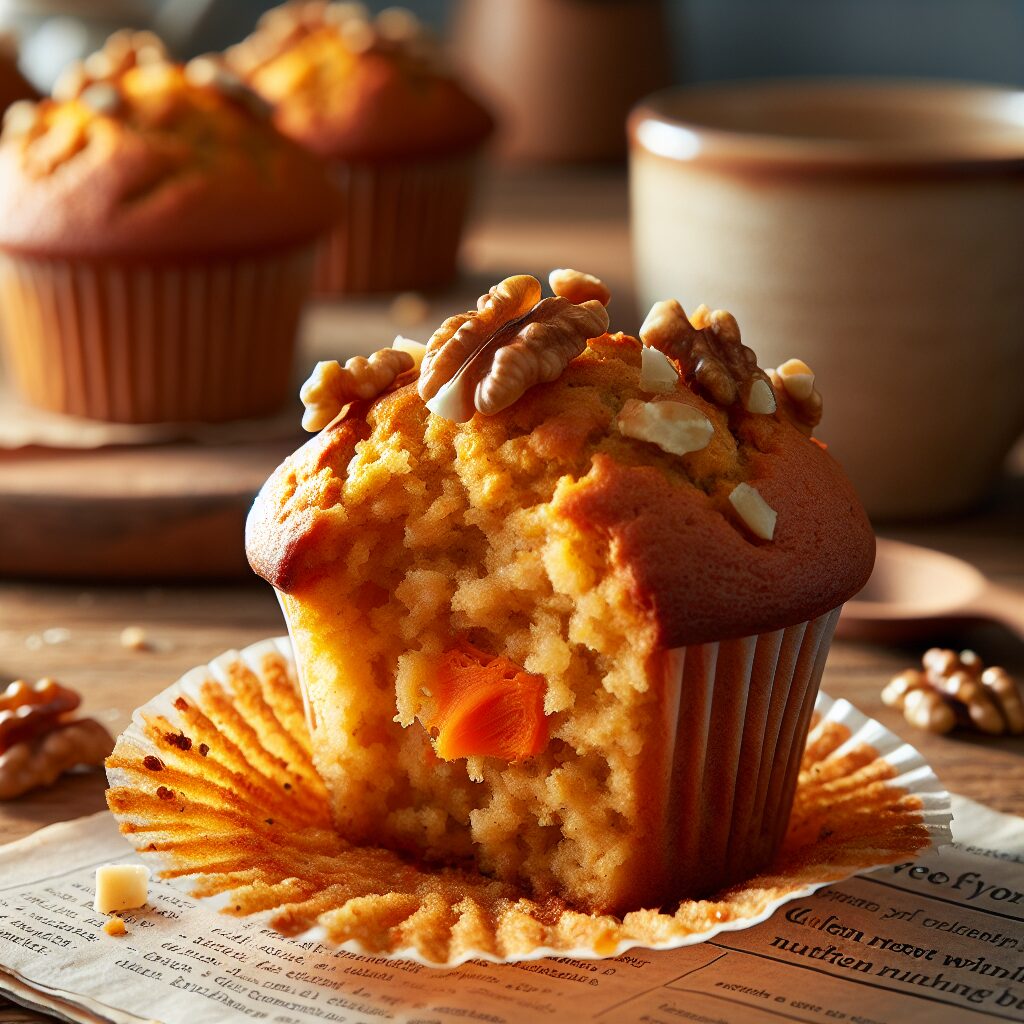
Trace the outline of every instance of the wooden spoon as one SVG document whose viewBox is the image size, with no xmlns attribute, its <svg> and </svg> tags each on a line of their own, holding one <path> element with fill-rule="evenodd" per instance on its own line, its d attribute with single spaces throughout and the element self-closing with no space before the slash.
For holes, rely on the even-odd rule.
<svg viewBox="0 0 1024 1024">
<path fill-rule="evenodd" d="M 981 620 L 995 621 L 1007 627 L 1024 641 L 1024 597 L 987 579 L 981 572 L 962 560 L 924 547 L 878 538 L 875 566 L 871 577 L 861 592 L 844 607 L 837 632 L 840 636 L 857 639 L 897 640 L 912 639 L 933 630 L 938 626 Z"/>
</svg>

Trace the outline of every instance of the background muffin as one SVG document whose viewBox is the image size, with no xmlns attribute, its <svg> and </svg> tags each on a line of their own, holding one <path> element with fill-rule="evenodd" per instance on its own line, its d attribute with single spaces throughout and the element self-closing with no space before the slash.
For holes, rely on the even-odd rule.
<svg viewBox="0 0 1024 1024">
<path fill-rule="evenodd" d="M 273 106 L 276 125 L 284 132 L 331 162 L 335 178 L 346 198 L 345 211 L 319 256 L 316 284 L 319 293 L 372 292 L 444 286 L 454 278 L 459 244 L 480 147 L 493 129 L 490 116 L 441 65 L 435 47 L 416 18 L 406 10 L 390 9 L 371 20 L 360 4 L 295 2 L 267 12 L 250 38 L 227 52 L 228 63 Z"/>
<path fill-rule="evenodd" d="M 201 58 L 184 67 L 168 62 L 158 41 L 149 34 L 118 33 L 102 51 L 65 73 L 52 99 L 12 108 L 0 145 L 0 304 L 9 366 L 18 389 L 32 403 L 51 410 L 121 422 L 216 421 L 271 412 L 281 405 L 289 390 L 293 344 L 299 309 L 309 289 L 313 243 L 336 214 L 336 196 L 319 162 L 273 129 L 263 103 L 231 75 Z"/>
<path fill-rule="evenodd" d="M 411 359 L 391 391 L 375 401 L 358 400 L 280 468 L 263 489 L 248 523 L 248 552 L 253 567 L 280 591 L 309 705 L 317 767 L 331 791 L 336 821 L 344 836 L 442 861 L 473 860 L 480 869 L 592 912 L 620 912 L 714 892 L 768 864 L 785 832 L 810 715 L 839 608 L 867 580 L 874 552 L 870 526 L 842 470 L 808 433 L 821 408 L 807 368 L 787 366 L 773 380 L 757 368 L 730 315 L 699 310 L 688 320 L 676 302 L 655 309 L 641 334 L 654 349 L 629 336 L 602 334 L 607 291 L 587 282 L 578 293 L 555 275 L 552 284 L 571 298 L 542 299 L 534 278 L 510 278 L 434 333 L 417 386 Z M 326 364 L 304 394 L 320 425 L 332 417 L 327 395 L 342 402 L 359 396 L 346 373 Z M 383 355 L 374 364 L 377 390 L 389 383 Z"/>
</svg>

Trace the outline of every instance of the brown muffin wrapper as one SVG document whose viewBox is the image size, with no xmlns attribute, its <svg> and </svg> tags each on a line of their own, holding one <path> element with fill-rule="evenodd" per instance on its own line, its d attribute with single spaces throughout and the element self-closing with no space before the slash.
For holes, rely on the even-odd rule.
<svg viewBox="0 0 1024 1024">
<path fill-rule="evenodd" d="M 839 608 L 811 621 L 766 634 L 666 651 L 670 718 L 675 717 L 666 791 L 664 866 L 666 891 L 690 896 L 709 894 L 754 875 L 772 861 L 785 834 L 813 708 L 839 612 Z"/>
<path fill-rule="evenodd" d="M 318 296 L 437 288 L 447 285 L 455 278 L 459 245 L 473 186 L 476 160 L 470 156 L 443 160 L 378 164 L 334 163 L 334 178 L 344 197 L 344 211 L 335 228 L 319 248 L 315 277 L 315 291 Z"/>
<path fill-rule="evenodd" d="M 0 312 L 8 369 L 17 390 L 30 404 L 59 413 L 121 423 L 216 422 L 268 414 L 282 406 L 291 388 L 291 372 L 298 318 L 311 284 L 312 245 L 192 264 L 143 264 L 97 263 L 0 255 Z"/>
</svg>

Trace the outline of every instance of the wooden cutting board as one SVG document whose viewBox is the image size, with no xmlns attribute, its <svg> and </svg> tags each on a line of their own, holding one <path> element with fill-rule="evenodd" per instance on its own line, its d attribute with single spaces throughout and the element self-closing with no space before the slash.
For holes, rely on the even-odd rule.
<svg viewBox="0 0 1024 1024">
<path fill-rule="evenodd" d="M 37 447 L 0 452 L 0 576 L 111 580 L 230 580 L 251 576 L 244 552 L 244 521 L 257 490 L 282 459 L 302 443 L 302 436 L 288 439 L 215 445 L 173 444 L 74 451 Z"/>
</svg>

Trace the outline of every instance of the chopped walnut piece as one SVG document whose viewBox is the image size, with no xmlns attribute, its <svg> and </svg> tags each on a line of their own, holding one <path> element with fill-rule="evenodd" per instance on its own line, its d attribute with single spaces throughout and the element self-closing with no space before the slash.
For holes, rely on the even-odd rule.
<svg viewBox="0 0 1024 1024">
<path fill-rule="evenodd" d="M 607 286 L 598 278 L 592 275 L 566 268 L 552 270 L 549 276 L 549 286 L 554 294 L 577 304 L 593 299 L 598 301 L 606 307 L 611 300 L 611 293 Z"/>
<path fill-rule="evenodd" d="M 53 99 L 64 101 L 83 96 L 93 84 L 114 82 L 134 67 L 166 63 L 170 58 L 162 41 L 152 32 L 126 29 L 114 33 L 108 38 L 101 49 L 91 54 L 83 61 L 70 64 L 56 80 L 52 90 Z"/>
<path fill-rule="evenodd" d="M 374 49 L 378 42 L 378 36 L 373 25 L 367 21 L 354 18 L 339 24 L 339 33 L 350 53 L 356 55 L 366 53 Z"/>
<path fill-rule="evenodd" d="M 431 336 L 421 369 L 419 392 L 433 413 L 457 422 L 469 420 L 476 411 L 488 416 L 507 408 L 535 384 L 555 380 L 570 362 L 586 348 L 587 340 L 604 334 L 608 324 L 607 310 L 595 299 L 577 305 L 562 297 L 542 298 L 540 282 L 527 275 L 519 275 L 500 282 L 479 298 L 477 310 L 451 317 Z"/>
<path fill-rule="evenodd" d="M 945 733 L 950 731 L 956 726 L 956 716 L 952 708 L 937 691 L 929 687 L 922 689 L 914 689 L 907 693 L 903 701 L 902 708 L 906 722 L 917 728 L 936 733 Z"/>
<path fill-rule="evenodd" d="M 706 448 L 715 430 L 710 420 L 699 410 L 685 403 L 674 401 L 644 402 L 633 399 L 623 405 L 617 420 L 619 429 L 623 435 L 652 443 L 671 454 L 683 455 Z"/>
<path fill-rule="evenodd" d="M 61 716 L 76 709 L 82 701 L 79 694 L 50 678 L 45 678 L 33 684 L 20 680 L 10 683 L 0 694 L 0 754 L 16 745 L 30 740 L 54 728 Z"/>
<path fill-rule="evenodd" d="M 691 321 L 676 299 L 654 303 L 640 330 L 640 338 L 643 343 L 662 352 L 676 363 L 684 377 L 691 378 L 719 405 L 726 408 L 738 402 L 749 412 L 768 414 L 775 413 L 776 402 L 769 378 L 758 366 L 753 351 L 741 343 L 738 325 L 731 314 L 723 310 L 709 311 L 704 306 L 697 308 Z"/>
<path fill-rule="evenodd" d="M 371 51 L 395 55 L 422 66 L 434 66 L 440 59 L 440 51 L 426 26 L 413 12 L 401 7 L 385 8 L 374 18 L 364 3 L 326 3 L 315 0 L 294 0 L 268 11 L 259 18 L 256 30 L 249 38 L 229 48 L 226 57 L 242 74 L 251 74 L 302 41 L 306 36 L 326 29 L 335 32 L 351 55 L 357 56 Z"/>
<path fill-rule="evenodd" d="M 103 81 L 94 83 L 86 87 L 82 92 L 80 98 L 82 103 L 98 114 L 107 115 L 113 115 L 119 112 L 123 106 L 123 98 L 119 90 L 111 83 Z"/>
<path fill-rule="evenodd" d="M 768 541 L 773 539 L 778 514 L 767 503 L 758 491 L 747 483 L 740 482 L 729 495 L 729 501 L 745 524 L 755 536 Z"/>
<path fill-rule="evenodd" d="M 228 67 L 223 58 L 217 54 L 204 54 L 191 59 L 184 67 L 184 74 L 189 83 L 197 87 L 213 89 L 246 109 L 258 117 L 269 117 L 272 111 L 271 105 L 249 87 L 241 77 Z"/>
<path fill-rule="evenodd" d="M 426 351 L 426 346 L 420 342 L 398 335 L 392 344 L 392 348 L 398 351 L 408 354 L 413 359 L 413 368 L 419 373 Z"/>
<path fill-rule="evenodd" d="M 823 407 L 822 397 L 815 386 L 815 375 L 808 365 L 799 359 L 790 359 L 768 373 L 779 399 L 782 411 L 801 431 L 809 436 L 821 420 Z"/>
<path fill-rule="evenodd" d="M 113 749 L 113 739 L 105 728 L 93 719 L 82 719 L 58 725 L 46 734 L 31 741 L 19 742 L 0 755 L 0 800 L 12 799 L 34 789 L 50 785 L 62 774 L 77 766 L 100 766 Z"/>
<path fill-rule="evenodd" d="M 3 131 L 6 138 L 18 138 L 31 134 L 40 122 L 39 108 L 34 100 L 25 99 L 16 101 L 7 107 L 3 115 Z"/>
<path fill-rule="evenodd" d="M 395 43 L 403 43 L 416 38 L 422 34 L 424 30 L 422 23 L 412 11 L 401 7 L 390 7 L 380 11 L 375 20 L 375 27 L 382 39 Z"/>
<path fill-rule="evenodd" d="M 909 724 L 936 733 L 950 732 L 958 724 L 991 735 L 1024 733 L 1024 701 L 1017 683 L 1000 667 L 985 668 L 976 652 L 931 648 L 922 657 L 923 670 L 909 669 L 895 676 L 882 692 L 882 700 L 888 706 L 900 708 Z"/>
<path fill-rule="evenodd" d="M 336 360 L 319 362 L 308 380 L 302 386 L 300 397 L 306 409 L 302 422 L 303 428 L 310 432 L 317 432 L 334 420 L 351 401 L 374 399 L 388 390 L 399 376 L 414 367 L 414 359 L 409 353 L 393 349 L 381 349 L 368 358 L 360 356 L 350 358 L 343 368 Z"/>
<path fill-rule="evenodd" d="M 1024 734 L 1024 695 L 1017 684 L 1004 668 L 996 666 L 982 670 L 980 677 L 981 682 L 998 706 L 1005 719 L 1008 732 L 1013 735 Z"/>
<path fill-rule="evenodd" d="M 656 393 L 668 393 L 674 391 L 680 379 L 679 374 L 674 364 L 659 350 L 644 346 L 641 353 L 641 363 L 640 386 L 644 391 Z"/>
</svg>

